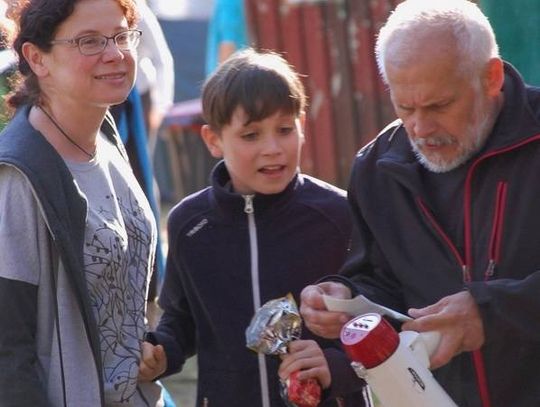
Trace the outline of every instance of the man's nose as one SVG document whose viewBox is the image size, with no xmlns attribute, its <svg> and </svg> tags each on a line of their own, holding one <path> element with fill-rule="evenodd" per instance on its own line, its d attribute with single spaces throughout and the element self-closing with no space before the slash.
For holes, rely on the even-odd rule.
<svg viewBox="0 0 540 407">
<path fill-rule="evenodd" d="M 422 112 L 415 113 L 411 127 L 414 133 L 414 136 L 419 137 L 424 137 L 432 135 L 436 130 L 436 124 L 434 120 L 427 114 Z"/>
</svg>

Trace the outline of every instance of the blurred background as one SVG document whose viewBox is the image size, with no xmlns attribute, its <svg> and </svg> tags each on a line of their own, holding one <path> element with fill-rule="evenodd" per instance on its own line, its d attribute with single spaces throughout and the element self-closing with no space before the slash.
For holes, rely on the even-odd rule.
<svg viewBox="0 0 540 407">
<path fill-rule="evenodd" d="M 303 151 L 302 171 L 342 187 L 347 186 L 350 167 L 357 150 L 371 140 L 394 116 L 386 90 L 378 76 L 373 50 L 375 36 L 391 10 L 398 4 L 400 0 L 245 0 L 243 4 L 249 45 L 262 49 L 270 49 L 280 52 L 303 74 L 309 98 L 308 117 L 306 129 L 306 145 Z M 175 68 L 175 105 L 164 121 L 160 141 L 169 147 L 157 148 L 162 160 L 153 161 L 164 167 L 156 169 L 163 200 L 174 202 L 206 185 L 208 173 L 214 162 L 198 138 L 198 129 L 201 123 L 196 102 L 205 74 L 205 65 L 207 36 L 215 0 L 154 0 L 148 3 L 157 14 L 174 58 Z M 536 0 L 481 0 L 480 4 L 494 26 L 503 57 L 515 65 L 529 83 L 540 85 L 540 49 L 537 45 L 540 37 L 540 3 Z M 161 150 L 169 151 L 169 156 L 165 157 Z"/>
</svg>

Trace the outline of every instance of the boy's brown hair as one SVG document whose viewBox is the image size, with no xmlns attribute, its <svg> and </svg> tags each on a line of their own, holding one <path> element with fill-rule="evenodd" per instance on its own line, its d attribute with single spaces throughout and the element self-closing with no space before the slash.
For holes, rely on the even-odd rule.
<svg viewBox="0 0 540 407">
<path fill-rule="evenodd" d="M 248 119 L 246 125 L 254 121 L 260 121 L 279 111 L 299 116 L 304 112 L 306 105 L 306 97 L 304 87 L 297 72 L 282 56 L 273 52 L 258 52 L 252 49 L 246 49 L 235 53 L 221 65 L 206 81 L 203 87 L 202 96 L 203 117 L 213 131 L 218 132 L 226 125 L 230 123 L 234 112 L 237 107 L 242 107 Z"/>
</svg>

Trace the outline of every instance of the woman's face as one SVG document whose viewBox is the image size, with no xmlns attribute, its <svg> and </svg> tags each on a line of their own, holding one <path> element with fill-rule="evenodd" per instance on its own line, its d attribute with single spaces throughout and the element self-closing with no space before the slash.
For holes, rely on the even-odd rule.
<svg viewBox="0 0 540 407">
<path fill-rule="evenodd" d="M 52 46 L 50 52 L 42 54 L 46 65 L 46 75 L 40 77 L 41 88 L 50 102 L 63 101 L 74 107 L 105 107 L 123 102 L 133 86 L 136 72 L 135 51 L 120 51 L 111 38 L 102 52 L 95 55 L 82 55 L 77 46 L 67 43 L 58 43 Z M 79 0 L 76 4 L 74 11 L 59 27 L 53 40 L 61 40 L 77 38 L 83 36 L 96 34 L 111 37 L 129 28 L 122 9 L 115 0 Z"/>
</svg>

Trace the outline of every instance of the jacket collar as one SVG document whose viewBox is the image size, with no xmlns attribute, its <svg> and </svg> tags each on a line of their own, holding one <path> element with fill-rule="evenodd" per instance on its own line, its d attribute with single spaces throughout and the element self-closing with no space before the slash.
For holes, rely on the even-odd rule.
<svg viewBox="0 0 540 407">
<path fill-rule="evenodd" d="M 524 141 L 529 138 L 534 136 L 540 134 L 539 111 L 533 111 L 532 102 L 540 97 L 540 93 L 524 83 L 523 79 L 517 70 L 509 63 L 505 62 L 505 79 L 502 91 L 504 95 L 504 100 L 503 104 L 493 128 L 484 148 L 480 151 L 478 155 L 482 155 L 491 151 L 509 147 Z"/>
<path fill-rule="evenodd" d="M 225 165 L 224 161 L 220 161 L 213 169 L 211 175 L 212 194 L 211 195 L 212 202 L 222 216 L 233 220 L 240 219 L 245 219 L 246 215 L 244 211 L 245 205 L 245 200 L 243 196 L 233 191 L 230 182 L 230 175 Z M 297 188 L 303 184 L 304 180 L 301 174 L 296 174 L 293 179 L 282 192 L 275 194 L 255 194 L 253 198 L 253 204 L 254 212 L 258 218 L 265 217 L 282 209 L 290 202 L 294 195 Z"/>
</svg>

